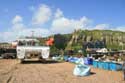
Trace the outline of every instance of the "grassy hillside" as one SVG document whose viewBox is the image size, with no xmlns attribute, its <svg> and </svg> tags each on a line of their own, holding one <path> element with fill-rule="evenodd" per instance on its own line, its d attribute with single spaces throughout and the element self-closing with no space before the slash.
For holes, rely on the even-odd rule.
<svg viewBox="0 0 125 83">
<path fill-rule="evenodd" d="M 66 49 L 73 49 L 82 48 L 82 45 L 84 42 L 97 41 L 97 40 L 102 41 L 102 40 L 105 41 L 106 45 L 107 48 L 112 49 L 123 49 L 125 48 L 124 43 L 125 45 L 125 32 L 116 31 L 108 30 L 78 30 L 76 31 L 75 31 L 71 34 L 67 34 L 63 35 L 66 37 L 64 38 L 69 38 L 66 40 L 69 40 L 67 43 Z"/>
<path fill-rule="evenodd" d="M 61 50 L 68 50 L 72 49 L 76 51 L 78 51 L 78 50 L 83 48 L 83 43 L 88 42 L 103 41 L 105 42 L 107 48 L 110 49 L 125 49 L 125 32 L 116 31 L 108 30 L 77 30 L 70 34 L 59 34 L 53 35 L 54 39 L 55 39 L 54 44 L 55 45 L 51 46 L 51 51 L 54 53 L 60 53 Z M 43 38 L 42 40 L 41 38 L 41 43 L 45 43 L 45 40 L 48 38 Z"/>
</svg>

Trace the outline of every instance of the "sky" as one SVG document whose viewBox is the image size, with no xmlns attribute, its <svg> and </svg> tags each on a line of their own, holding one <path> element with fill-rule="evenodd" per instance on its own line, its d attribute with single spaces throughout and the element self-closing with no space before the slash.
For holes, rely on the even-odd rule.
<svg viewBox="0 0 125 83">
<path fill-rule="evenodd" d="M 104 29 L 114 30 L 125 31 L 125 0 L 0 0 L 0 42 L 6 42 L 13 41 L 20 37 L 30 36 L 32 35 L 32 31 L 34 31 L 34 35 L 38 37 L 45 37 L 54 34 L 65 34 L 73 32 L 76 29 L 83 29 L 83 30 L 87 29 L 91 30 L 95 29 L 106 30 Z"/>
</svg>

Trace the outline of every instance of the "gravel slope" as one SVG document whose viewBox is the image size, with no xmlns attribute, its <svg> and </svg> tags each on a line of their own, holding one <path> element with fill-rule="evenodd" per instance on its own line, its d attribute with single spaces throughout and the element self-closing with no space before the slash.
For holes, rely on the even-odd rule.
<svg viewBox="0 0 125 83">
<path fill-rule="evenodd" d="M 120 72 L 110 71 L 99 69 L 91 68 L 92 75 L 85 77 L 77 77 L 72 74 L 73 70 L 75 65 L 71 63 L 65 62 L 61 63 L 53 62 L 50 61 L 46 63 L 37 62 L 26 62 L 22 64 L 20 64 L 18 60 L 2 60 L 1 58 L 0 63 L 0 83 L 125 83 L 123 80 L 122 82 L 122 73 Z"/>
</svg>

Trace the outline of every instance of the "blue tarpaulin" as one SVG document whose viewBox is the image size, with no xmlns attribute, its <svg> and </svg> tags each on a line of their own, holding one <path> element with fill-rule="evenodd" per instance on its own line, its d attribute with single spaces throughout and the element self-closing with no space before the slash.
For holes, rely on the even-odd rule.
<svg viewBox="0 0 125 83">
<path fill-rule="evenodd" d="M 75 62 L 80 58 L 75 57 L 72 57 L 68 58 L 68 61 L 73 63 L 77 63 Z"/>
<path fill-rule="evenodd" d="M 93 59 L 91 58 L 84 58 L 84 64 L 88 65 L 92 65 L 93 63 Z"/>
</svg>

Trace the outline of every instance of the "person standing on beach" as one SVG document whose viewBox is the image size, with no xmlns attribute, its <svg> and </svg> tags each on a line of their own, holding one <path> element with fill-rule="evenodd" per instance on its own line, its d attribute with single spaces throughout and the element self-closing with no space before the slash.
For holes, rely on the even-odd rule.
<svg viewBox="0 0 125 83">
<path fill-rule="evenodd" d="M 125 61 L 124 61 L 122 66 L 123 74 L 123 79 L 125 82 Z"/>
</svg>

